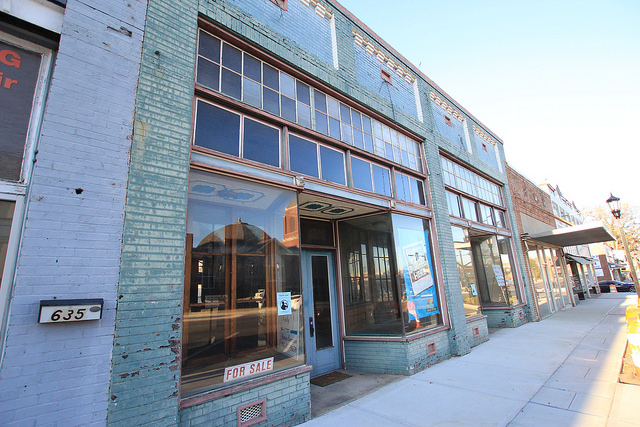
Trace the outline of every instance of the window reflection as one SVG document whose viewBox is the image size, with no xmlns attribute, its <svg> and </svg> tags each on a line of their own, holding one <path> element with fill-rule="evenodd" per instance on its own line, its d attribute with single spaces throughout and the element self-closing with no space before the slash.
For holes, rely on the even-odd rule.
<svg viewBox="0 0 640 427">
<path fill-rule="evenodd" d="M 304 351 L 301 339 L 301 296 L 299 270 L 299 250 L 297 222 L 297 195 L 292 192 L 193 170 L 190 175 L 187 229 L 187 243 L 183 347 L 182 358 L 182 387 L 185 396 L 238 378 L 225 374 L 225 368 L 265 359 L 273 362 L 263 364 L 275 371 L 304 362 Z M 292 310 L 290 315 L 278 315 L 276 294 L 283 292 L 290 296 Z M 287 217 L 295 217 L 296 221 L 288 221 Z"/>
</svg>

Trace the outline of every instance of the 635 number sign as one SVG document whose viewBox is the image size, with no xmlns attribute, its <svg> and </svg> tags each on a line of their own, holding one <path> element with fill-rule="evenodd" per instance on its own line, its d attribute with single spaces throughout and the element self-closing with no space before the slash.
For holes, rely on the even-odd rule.
<svg viewBox="0 0 640 427">
<path fill-rule="evenodd" d="M 83 300 L 49 300 L 40 302 L 40 310 L 39 323 L 56 323 L 73 322 L 91 320 L 97 320 L 101 318 L 103 302 L 102 299 L 87 299 Z"/>
</svg>

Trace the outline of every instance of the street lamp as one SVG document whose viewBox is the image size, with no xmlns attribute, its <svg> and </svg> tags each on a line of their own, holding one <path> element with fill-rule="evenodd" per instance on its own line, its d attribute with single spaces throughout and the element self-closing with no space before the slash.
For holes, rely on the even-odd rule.
<svg viewBox="0 0 640 427">
<path fill-rule="evenodd" d="M 612 195 L 606 201 L 616 222 L 618 226 L 620 235 L 622 240 L 625 251 L 626 257 L 629 264 L 629 268 L 631 272 L 634 283 L 634 287 L 639 298 L 640 298 L 640 294 L 638 292 L 639 288 L 639 284 L 632 258 L 629 249 L 624 230 L 621 225 L 619 221 L 621 217 L 620 203 L 620 199 Z"/>
</svg>

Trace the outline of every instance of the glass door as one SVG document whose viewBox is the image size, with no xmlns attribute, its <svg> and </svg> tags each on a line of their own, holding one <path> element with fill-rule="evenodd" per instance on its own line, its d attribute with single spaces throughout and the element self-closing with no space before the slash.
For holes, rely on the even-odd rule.
<svg viewBox="0 0 640 427">
<path fill-rule="evenodd" d="M 302 270 L 303 276 L 303 293 L 305 320 L 305 335 L 307 363 L 313 366 L 311 378 L 341 368 L 337 307 L 337 300 L 334 263 L 334 254 L 330 251 L 304 251 L 303 256 Z"/>
</svg>

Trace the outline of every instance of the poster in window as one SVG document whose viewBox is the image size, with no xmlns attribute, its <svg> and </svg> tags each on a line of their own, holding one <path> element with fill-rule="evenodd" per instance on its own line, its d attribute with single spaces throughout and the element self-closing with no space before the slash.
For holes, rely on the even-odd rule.
<svg viewBox="0 0 640 427">
<path fill-rule="evenodd" d="M 503 268 L 499 265 L 494 265 L 496 264 L 492 265 L 492 266 L 494 273 L 496 279 L 499 286 L 504 287 L 506 286 L 505 278 L 502 269 Z"/>
<path fill-rule="evenodd" d="M 399 228 L 398 233 L 403 267 L 404 283 L 407 301 L 407 306 L 409 314 L 409 321 L 415 320 L 418 326 L 421 318 L 439 313 L 435 282 L 433 275 L 433 269 L 429 245 L 429 238 L 428 233 L 414 230 Z"/>
<path fill-rule="evenodd" d="M 0 41 L 0 100 L 0 136 L 0 178 L 19 182 L 22 165 L 23 155 L 30 120 L 33 101 L 40 67 L 41 54 L 30 52 L 10 44 Z"/>
<path fill-rule="evenodd" d="M 297 357 L 300 353 L 300 318 L 301 296 L 289 294 L 288 298 L 283 297 L 281 301 L 287 301 L 290 305 L 287 310 L 291 314 L 281 315 L 277 315 L 277 333 L 278 351 L 292 357 Z"/>
</svg>

